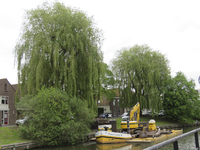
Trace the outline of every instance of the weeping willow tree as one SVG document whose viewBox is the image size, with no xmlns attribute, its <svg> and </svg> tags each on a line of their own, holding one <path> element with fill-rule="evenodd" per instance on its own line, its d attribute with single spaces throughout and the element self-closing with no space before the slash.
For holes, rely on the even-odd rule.
<svg viewBox="0 0 200 150">
<path fill-rule="evenodd" d="M 52 87 L 58 88 L 66 92 L 72 96 L 87 100 L 89 107 L 93 107 L 96 98 L 100 96 L 101 83 L 100 82 L 101 66 L 103 58 L 102 51 L 100 50 L 102 41 L 102 32 L 96 26 L 92 17 L 88 17 L 85 13 L 80 10 L 68 7 L 58 2 L 53 3 L 43 3 L 43 5 L 39 6 L 35 9 L 30 10 L 26 12 L 21 34 L 18 42 L 15 48 L 15 55 L 18 65 L 18 76 L 19 88 L 21 96 L 28 94 L 33 95 L 37 94 L 38 92 L 43 86 L 47 88 Z"/>
<path fill-rule="evenodd" d="M 124 48 L 117 52 L 117 56 L 112 61 L 112 69 L 114 74 L 115 74 L 118 85 L 119 90 L 123 100 L 120 101 L 121 106 L 126 107 L 132 107 L 138 102 L 140 102 L 142 110 L 144 108 L 155 110 L 157 111 L 162 108 L 162 100 L 165 87 L 166 81 L 169 77 L 170 71 L 168 64 L 168 60 L 166 59 L 164 55 L 157 51 L 153 51 L 149 46 L 145 45 L 136 45 L 130 48 Z"/>
</svg>

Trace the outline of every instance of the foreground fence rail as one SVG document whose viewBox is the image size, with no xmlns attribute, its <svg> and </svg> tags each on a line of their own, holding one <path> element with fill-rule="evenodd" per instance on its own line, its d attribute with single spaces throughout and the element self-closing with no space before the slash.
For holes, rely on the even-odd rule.
<svg viewBox="0 0 200 150">
<path fill-rule="evenodd" d="M 199 144 L 198 135 L 198 131 L 200 131 L 200 128 L 196 129 L 195 129 L 191 131 L 178 136 L 165 141 L 158 144 L 152 146 L 145 149 L 143 150 L 156 150 L 161 148 L 172 143 L 173 143 L 174 150 L 178 150 L 178 140 L 183 138 L 189 135 L 194 133 L 195 139 L 196 150 L 199 150 Z"/>
</svg>

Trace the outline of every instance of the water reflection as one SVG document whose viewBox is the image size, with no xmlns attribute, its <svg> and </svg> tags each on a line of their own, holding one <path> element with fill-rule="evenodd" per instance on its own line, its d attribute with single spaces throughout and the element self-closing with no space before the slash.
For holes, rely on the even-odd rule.
<svg viewBox="0 0 200 150">
<path fill-rule="evenodd" d="M 54 147 L 43 148 L 33 149 L 36 150 L 141 150 L 153 145 L 157 143 L 129 143 L 111 144 L 96 144 L 96 142 L 92 142 L 90 143 L 89 143 L 73 146 Z M 178 140 L 178 145 L 180 150 L 189 150 L 196 149 L 195 146 L 195 141 L 194 134 L 192 134 L 182 139 Z M 159 150 L 173 150 L 173 144 L 171 144 L 169 145 L 164 147 Z M 194 129 L 196 129 L 196 127 L 189 127 L 191 128 L 186 127 L 188 128 L 183 128 L 183 133 L 185 133 Z M 198 133 L 199 138 L 200 140 L 200 133 Z M 160 140 L 159 142 L 161 142 Z"/>
<path fill-rule="evenodd" d="M 117 144 L 96 144 L 96 150 L 131 150 L 132 148 L 132 144 L 124 143 L 119 143 Z"/>
<path fill-rule="evenodd" d="M 146 147 L 147 147 L 149 146 L 145 143 L 141 144 L 142 143 L 138 144 L 140 143 L 136 144 L 132 144 L 125 143 L 121 144 L 96 144 L 96 150 L 141 150 Z"/>
</svg>

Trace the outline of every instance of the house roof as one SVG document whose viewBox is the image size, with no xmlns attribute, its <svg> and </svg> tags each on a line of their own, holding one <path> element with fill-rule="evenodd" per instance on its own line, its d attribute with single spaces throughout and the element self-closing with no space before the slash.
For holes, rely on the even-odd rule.
<svg viewBox="0 0 200 150">
<path fill-rule="evenodd" d="M 12 87 L 13 87 L 16 92 L 17 90 L 17 85 L 19 84 L 13 84 Z"/>
<path fill-rule="evenodd" d="M 4 79 L 0 79 L 0 85 L 2 85 L 7 79 L 5 77 Z"/>
<path fill-rule="evenodd" d="M 4 79 L 0 79 L 0 86 L 6 81 L 10 84 L 14 91 L 16 91 L 16 89 L 12 86 L 14 85 L 11 85 L 9 81 L 8 82 L 7 78 L 2 78 Z M 17 85 L 16 83 L 16 87 L 17 89 Z"/>
</svg>

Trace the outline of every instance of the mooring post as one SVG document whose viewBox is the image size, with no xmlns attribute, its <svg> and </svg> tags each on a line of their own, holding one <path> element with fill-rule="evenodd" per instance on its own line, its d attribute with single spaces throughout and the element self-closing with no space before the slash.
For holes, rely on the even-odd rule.
<svg viewBox="0 0 200 150">
<path fill-rule="evenodd" d="M 196 150 L 199 150 L 199 145 L 198 136 L 198 132 L 195 132 L 195 138 Z"/>
<path fill-rule="evenodd" d="M 178 150 L 178 141 L 174 141 L 176 142 L 173 142 L 174 150 Z"/>
<path fill-rule="evenodd" d="M 127 121 L 127 133 L 131 134 L 130 133 L 129 122 L 129 120 L 127 120 Z"/>
<path fill-rule="evenodd" d="M 29 150 L 29 144 L 26 145 L 26 150 Z"/>
</svg>

